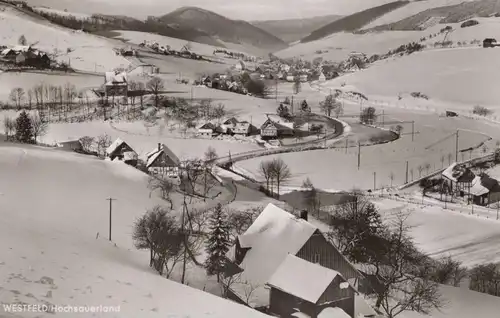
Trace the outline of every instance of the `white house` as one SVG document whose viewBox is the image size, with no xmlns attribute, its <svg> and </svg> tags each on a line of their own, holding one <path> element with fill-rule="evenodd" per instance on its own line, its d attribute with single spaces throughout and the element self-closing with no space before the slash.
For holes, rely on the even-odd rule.
<svg viewBox="0 0 500 318">
<path fill-rule="evenodd" d="M 181 163 L 180 159 L 169 149 L 166 145 L 158 143 L 157 147 L 146 155 L 147 157 L 146 167 L 151 174 L 156 175 L 165 176 L 175 178 L 179 176 L 179 170 Z"/>
</svg>

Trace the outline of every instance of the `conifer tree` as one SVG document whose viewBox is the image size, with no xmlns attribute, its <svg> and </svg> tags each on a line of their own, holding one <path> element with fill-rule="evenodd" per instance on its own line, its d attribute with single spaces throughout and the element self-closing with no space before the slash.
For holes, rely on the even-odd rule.
<svg viewBox="0 0 500 318">
<path fill-rule="evenodd" d="M 225 256 L 229 249 L 231 244 L 230 237 L 230 226 L 226 215 L 221 204 L 218 204 L 212 212 L 209 222 L 209 236 L 207 242 L 206 250 L 208 257 L 205 264 L 206 270 L 208 275 L 217 275 L 217 281 L 220 282 L 220 274 L 223 272 L 225 263 Z"/>
<path fill-rule="evenodd" d="M 25 143 L 32 143 L 34 142 L 33 133 L 33 128 L 31 120 L 26 111 L 22 111 L 16 120 L 16 139 L 18 142 Z"/>
</svg>

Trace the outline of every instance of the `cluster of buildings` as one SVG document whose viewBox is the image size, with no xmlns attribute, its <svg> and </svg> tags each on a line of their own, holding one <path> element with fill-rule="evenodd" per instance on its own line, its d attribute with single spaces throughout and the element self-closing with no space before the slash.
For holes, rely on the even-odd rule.
<svg viewBox="0 0 500 318">
<path fill-rule="evenodd" d="M 332 317 L 358 318 L 379 317 L 376 312 L 367 302 L 364 296 L 371 293 L 372 289 L 366 274 L 359 270 L 345 258 L 317 227 L 308 222 L 307 212 L 303 211 L 298 217 L 270 203 L 261 213 L 245 233 L 237 237 L 234 244 L 226 256 L 227 260 L 224 276 L 228 286 L 227 295 L 231 300 L 277 317 L 330 317 L 323 314 L 325 310 L 338 313 Z"/>
<path fill-rule="evenodd" d="M 268 139 L 277 139 L 295 136 L 295 130 L 292 123 L 284 122 L 279 118 L 275 118 L 269 115 L 265 122 L 259 128 L 253 125 L 252 123 L 245 120 L 241 121 L 234 117 L 226 118 L 219 124 L 211 122 L 205 122 L 198 125 L 197 130 L 198 135 L 208 137 L 212 137 L 220 135 L 233 135 L 248 136 L 256 134 L 260 134 L 261 138 L 265 140 Z"/>
<path fill-rule="evenodd" d="M 44 69 L 50 68 L 51 64 L 51 60 L 49 56 L 45 53 L 41 51 L 30 46 L 23 46 L 19 45 L 17 46 L 0 48 L 0 61 L 18 66 L 26 66 Z"/>
<path fill-rule="evenodd" d="M 450 193 L 454 197 L 462 198 L 469 203 L 485 206 L 500 201 L 500 185 L 498 180 L 490 176 L 486 173 L 481 173 L 480 175 L 476 175 L 472 170 L 464 165 L 454 163 L 447 168 L 441 174 L 446 193 Z"/>
<path fill-rule="evenodd" d="M 131 67 L 127 70 L 123 70 L 115 71 L 105 72 L 104 77 L 104 90 L 103 94 L 107 97 L 112 96 L 128 96 L 129 90 L 129 80 L 132 78 L 141 78 L 149 76 L 153 76 L 159 73 L 159 68 L 153 65 L 149 64 L 140 64 Z"/>
<path fill-rule="evenodd" d="M 176 56 L 179 57 L 199 60 L 203 59 L 203 57 L 191 51 L 191 50 L 188 45 L 189 44 L 184 45 L 180 50 L 176 50 L 172 49 L 170 45 L 163 46 L 156 42 L 151 42 L 145 41 L 139 45 L 142 47 L 147 47 L 151 49 L 156 52 L 166 55 Z"/>
</svg>

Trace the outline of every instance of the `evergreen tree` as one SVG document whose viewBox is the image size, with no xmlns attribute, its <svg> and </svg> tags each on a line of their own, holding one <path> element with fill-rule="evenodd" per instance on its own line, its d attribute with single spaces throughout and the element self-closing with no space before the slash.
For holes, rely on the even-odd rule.
<svg viewBox="0 0 500 318">
<path fill-rule="evenodd" d="M 301 111 L 304 113 L 310 113 L 311 111 L 311 109 L 306 100 L 303 100 L 301 103 Z"/>
<path fill-rule="evenodd" d="M 25 143 L 33 143 L 34 141 L 33 126 L 30 118 L 26 112 L 27 111 L 22 111 L 16 121 L 16 139 L 18 142 Z"/>
<path fill-rule="evenodd" d="M 208 255 L 205 265 L 208 275 L 217 275 L 217 281 L 220 282 L 220 275 L 224 269 L 225 261 L 225 256 L 229 249 L 231 244 L 230 237 L 230 227 L 227 216 L 224 212 L 221 204 L 218 204 L 213 211 L 210 217 L 209 224 L 209 236 L 207 242 L 206 251 Z"/>
</svg>

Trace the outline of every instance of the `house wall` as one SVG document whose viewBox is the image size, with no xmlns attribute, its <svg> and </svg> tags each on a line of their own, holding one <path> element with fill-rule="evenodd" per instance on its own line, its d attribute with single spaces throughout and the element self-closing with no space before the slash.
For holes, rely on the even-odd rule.
<svg viewBox="0 0 500 318">
<path fill-rule="evenodd" d="M 127 85 L 106 85 L 105 91 L 107 96 L 126 96 L 127 94 L 128 89 Z"/>
<path fill-rule="evenodd" d="M 349 315 L 354 318 L 354 311 L 355 292 L 353 288 L 351 287 L 344 289 L 340 289 L 339 285 L 346 281 L 339 276 L 337 276 L 327 288 L 323 294 L 317 302 L 318 306 L 318 314 L 322 310 L 327 307 L 338 307 L 342 309 Z"/>
<path fill-rule="evenodd" d="M 262 129 L 261 130 L 261 136 L 270 137 L 277 137 L 278 133 L 278 131 L 276 127 L 272 126 L 269 126 Z"/>
<path fill-rule="evenodd" d="M 124 143 L 123 143 L 118 147 L 116 148 L 114 152 L 109 155 L 110 159 L 113 160 L 116 158 L 123 160 L 124 154 L 125 152 L 134 151 L 128 144 Z"/>
<path fill-rule="evenodd" d="M 298 252 L 296 256 L 313 263 L 318 263 L 322 266 L 338 271 L 345 279 L 358 278 L 364 278 L 345 258 L 331 243 L 327 241 L 323 235 L 317 230 Z"/>
<path fill-rule="evenodd" d="M 271 288 L 270 293 L 270 300 L 269 313 L 282 318 L 291 318 L 293 313 L 297 313 L 297 310 L 306 314 L 312 318 L 316 318 L 323 309 L 329 307 L 338 307 L 344 310 L 349 316 L 354 317 L 354 295 L 352 291 L 352 296 L 348 296 L 341 298 L 337 298 L 336 301 L 320 302 L 317 305 L 275 288 Z M 330 290 L 329 294 L 333 296 L 332 290 Z"/>
</svg>

